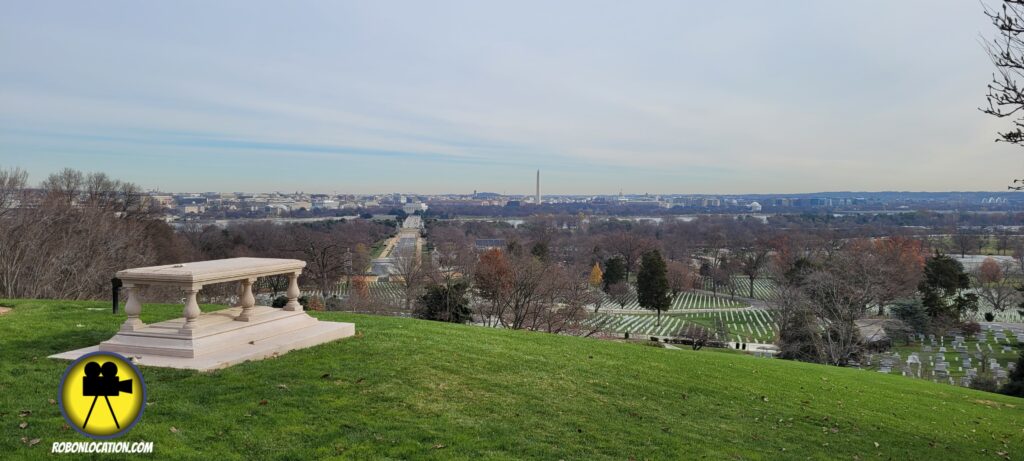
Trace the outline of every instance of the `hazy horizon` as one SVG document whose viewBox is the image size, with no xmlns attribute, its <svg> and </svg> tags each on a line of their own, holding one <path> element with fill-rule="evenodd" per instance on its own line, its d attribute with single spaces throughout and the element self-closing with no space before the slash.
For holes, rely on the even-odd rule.
<svg viewBox="0 0 1024 461">
<path fill-rule="evenodd" d="M 0 167 L 25 167 L 34 183 L 62 167 L 104 172 L 150 189 L 170 191 L 292 191 L 370 194 L 397 191 L 426 194 L 484 191 L 515 195 L 532 195 L 534 170 L 542 169 L 544 194 L 604 195 L 625 194 L 795 194 L 831 191 L 953 191 L 1000 192 L 1024 170 L 1024 151 L 992 141 L 1007 124 L 979 112 L 993 67 L 980 42 L 994 33 L 978 2 L 875 1 L 852 3 L 773 3 L 585 2 L 482 4 L 473 2 L 299 3 L 230 2 L 9 4 L 0 23 Z"/>
</svg>

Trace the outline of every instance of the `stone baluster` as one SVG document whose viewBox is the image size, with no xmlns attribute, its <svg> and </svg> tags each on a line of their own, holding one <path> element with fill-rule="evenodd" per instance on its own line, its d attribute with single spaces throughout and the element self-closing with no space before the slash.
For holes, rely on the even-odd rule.
<svg viewBox="0 0 1024 461">
<path fill-rule="evenodd" d="M 146 325 L 139 318 L 142 305 L 140 292 L 141 286 L 129 285 L 127 284 L 123 286 L 128 292 L 128 297 L 125 304 L 125 311 L 127 318 L 121 327 L 121 331 L 137 331 Z"/>
<path fill-rule="evenodd" d="M 201 288 L 202 287 L 185 287 L 186 297 L 186 301 L 183 312 L 186 321 L 183 326 L 182 333 L 191 334 L 192 331 L 197 328 L 195 322 L 201 313 L 197 300 L 197 295 Z"/>
<path fill-rule="evenodd" d="M 234 307 L 241 307 L 243 304 L 242 298 L 243 300 L 245 290 L 244 281 L 240 281 L 236 289 L 237 303 Z"/>
<path fill-rule="evenodd" d="M 304 309 L 298 301 L 300 294 L 300 292 L 297 280 L 301 272 L 295 272 L 288 274 L 289 284 L 286 293 L 288 300 L 287 304 L 282 308 L 287 311 L 301 311 Z"/>
<path fill-rule="evenodd" d="M 241 295 L 239 300 L 239 304 L 242 309 L 240 314 L 234 319 L 240 321 L 250 321 L 253 317 L 254 313 L 253 310 L 255 303 L 255 299 L 252 290 L 252 286 L 257 279 L 255 278 L 241 280 Z"/>
</svg>

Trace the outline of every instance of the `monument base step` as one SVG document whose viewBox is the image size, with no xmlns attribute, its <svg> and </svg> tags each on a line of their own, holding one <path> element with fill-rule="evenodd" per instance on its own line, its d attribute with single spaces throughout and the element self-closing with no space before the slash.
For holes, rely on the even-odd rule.
<svg viewBox="0 0 1024 461">
<path fill-rule="evenodd" d="M 196 357 L 238 344 L 244 344 L 274 336 L 300 330 L 319 322 L 302 311 L 289 311 L 263 306 L 253 308 L 252 318 L 248 321 L 235 320 L 242 308 L 230 308 L 201 315 L 195 322 L 195 329 L 184 330 L 185 321 L 181 318 L 147 325 L 132 331 L 120 331 L 112 338 L 99 344 L 99 350 L 124 354 L 147 354 L 182 357 Z"/>
<path fill-rule="evenodd" d="M 258 306 L 254 320 L 247 322 L 233 320 L 241 309 L 233 308 L 201 315 L 197 321 L 201 326 L 188 334 L 180 333 L 176 327 L 184 324 L 184 319 L 177 319 L 150 325 L 136 331 L 120 331 L 111 339 L 94 346 L 53 355 L 51 358 L 73 360 L 87 353 L 97 351 L 115 352 L 125 356 L 138 365 L 207 371 L 223 368 L 247 361 L 253 361 L 284 354 L 290 351 L 349 337 L 355 335 L 355 325 L 351 323 L 319 321 L 302 312 L 292 312 Z"/>
</svg>

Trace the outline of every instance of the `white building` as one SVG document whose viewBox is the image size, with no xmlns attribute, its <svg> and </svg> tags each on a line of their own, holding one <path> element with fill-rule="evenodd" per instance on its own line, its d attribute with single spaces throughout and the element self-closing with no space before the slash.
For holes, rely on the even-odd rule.
<svg viewBox="0 0 1024 461">
<path fill-rule="evenodd" d="M 312 202 L 313 209 L 339 209 L 339 203 L 335 200 L 328 198 L 315 198 Z"/>
<path fill-rule="evenodd" d="M 402 206 L 403 211 L 407 214 L 413 214 L 417 211 L 426 211 L 428 207 L 425 203 L 409 203 Z"/>
</svg>

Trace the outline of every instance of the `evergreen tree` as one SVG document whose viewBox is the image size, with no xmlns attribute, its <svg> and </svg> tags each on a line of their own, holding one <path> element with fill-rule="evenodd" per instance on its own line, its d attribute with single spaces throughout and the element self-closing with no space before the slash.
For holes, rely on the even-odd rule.
<svg viewBox="0 0 1024 461">
<path fill-rule="evenodd" d="M 472 315 L 466 295 L 468 290 L 468 284 L 462 280 L 449 285 L 440 284 L 427 287 L 426 293 L 421 296 L 413 313 L 416 318 L 456 323 L 464 323 L 470 320 Z"/>
<path fill-rule="evenodd" d="M 638 302 L 640 306 L 657 312 L 657 325 L 660 326 L 660 316 L 662 311 L 668 310 L 671 303 L 670 288 L 667 275 L 666 263 L 658 250 L 651 250 L 642 256 L 640 270 L 637 275 L 637 286 Z"/>
<path fill-rule="evenodd" d="M 543 242 L 536 242 L 531 248 L 531 254 L 542 261 L 547 261 L 549 254 L 549 248 L 547 244 Z"/>
<path fill-rule="evenodd" d="M 1009 380 L 999 391 L 1000 393 L 1018 397 L 1024 397 L 1024 345 L 1023 345 L 1015 368 L 1008 376 Z"/>
<path fill-rule="evenodd" d="M 910 299 L 903 299 L 894 301 L 891 307 L 891 312 L 892 316 L 901 321 L 916 333 L 925 333 L 930 331 L 931 320 L 926 309 L 923 305 L 920 299 L 914 298 Z"/>
<path fill-rule="evenodd" d="M 978 298 L 976 294 L 962 291 L 970 288 L 971 284 L 969 275 L 965 272 L 960 262 L 946 255 L 937 254 L 927 260 L 924 270 L 924 277 L 919 284 L 918 289 L 922 297 L 922 303 L 931 318 L 944 317 L 960 320 L 965 313 L 978 310 Z"/>
<path fill-rule="evenodd" d="M 605 261 L 605 269 L 603 275 L 603 289 L 606 293 L 609 292 L 609 287 L 625 280 L 626 276 L 626 267 L 625 262 L 621 257 L 615 256 Z"/>
</svg>

